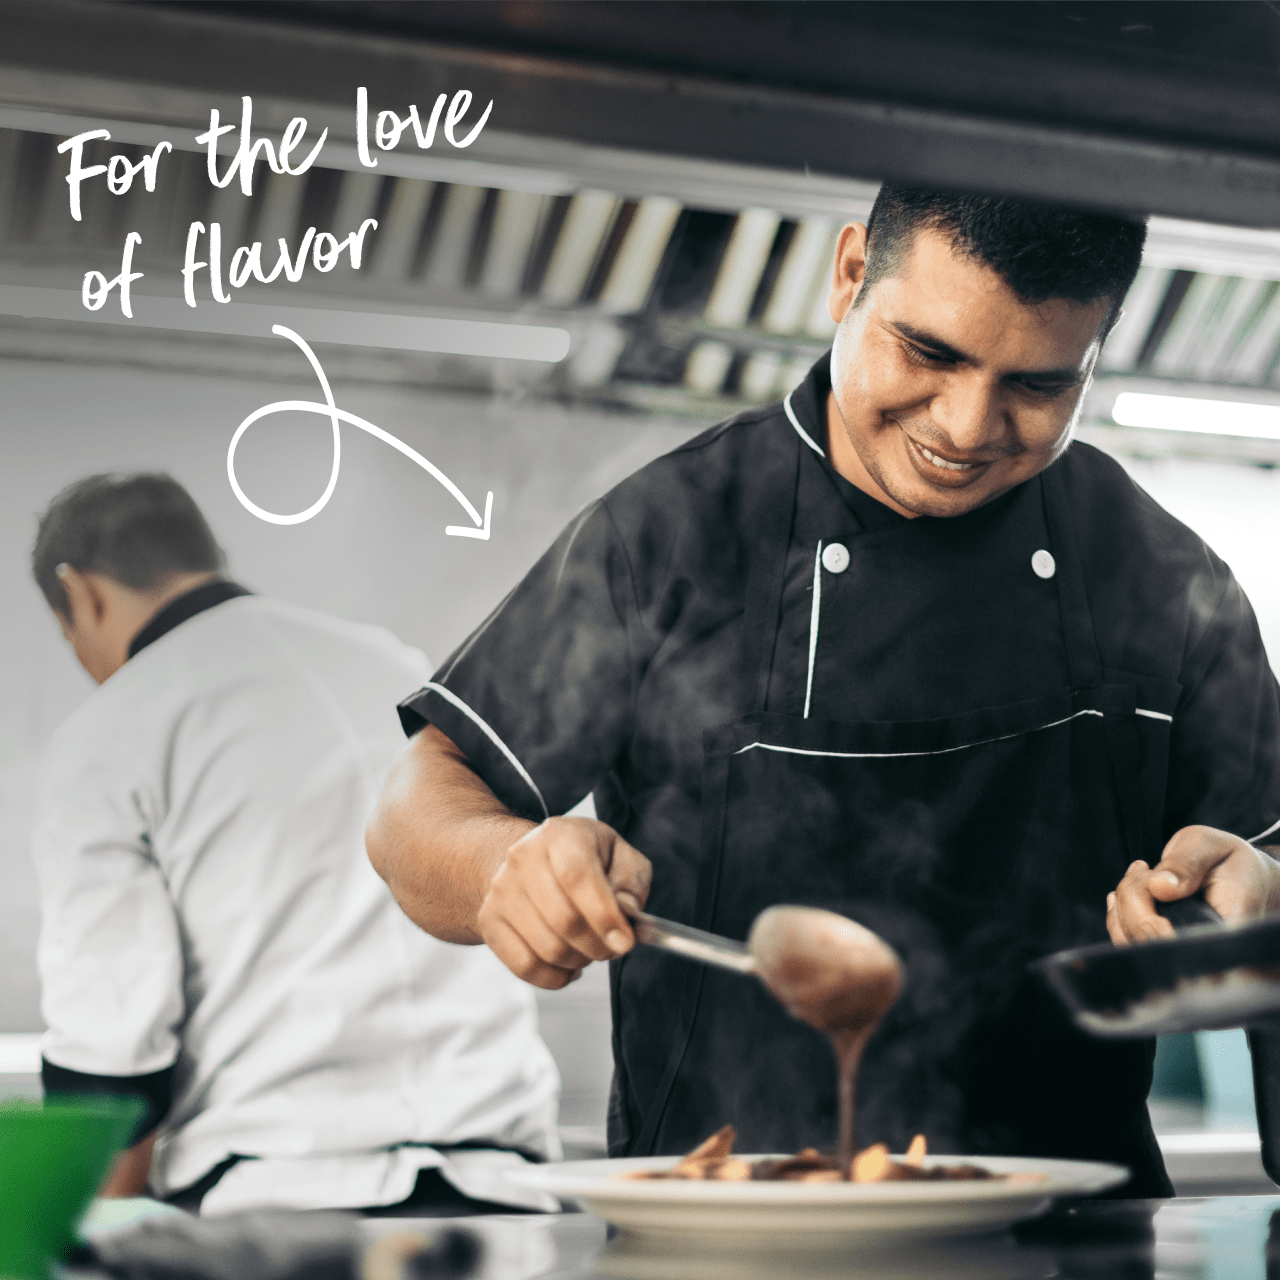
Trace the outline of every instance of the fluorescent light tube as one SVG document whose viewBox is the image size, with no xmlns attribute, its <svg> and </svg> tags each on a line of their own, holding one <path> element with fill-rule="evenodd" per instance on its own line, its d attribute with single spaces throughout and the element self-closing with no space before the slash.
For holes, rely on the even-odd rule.
<svg viewBox="0 0 1280 1280">
<path fill-rule="evenodd" d="M 311 342 L 558 363 L 568 355 L 572 338 L 568 330 L 554 326 L 382 313 L 282 306 L 235 301 L 225 306 L 207 302 L 190 309 L 181 299 L 134 294 L 135 321 L 126 320 L 115 305 L 93 313 L 84 309 L 78 292 L 41 287 L 0 284 L 0 316 L 129 325 L 175 331 L 257 337 L 269 334 L 274 323 L 287 323 Z"/>
<path fill-rule="evenodd" d="M 1112 410 L 1112 419 L 1121 426 L 1193 433 L 1280 440 L 1280 405 L 1276 405 L 1130 392 L 1117 394 Z"/>
</svg>

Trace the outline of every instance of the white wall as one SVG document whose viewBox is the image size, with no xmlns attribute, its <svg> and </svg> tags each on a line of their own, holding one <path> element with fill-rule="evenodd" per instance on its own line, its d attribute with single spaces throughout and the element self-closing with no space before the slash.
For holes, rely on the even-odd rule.
<svg viewBox="0 0 1280 1280">
<path fill-rule="evenodd" d="M 1158 502 L 1201 535 L 1231 567 L 1254 606 L 1273 666 L 1280 665 L 1280 470 L 1241 464 L 1177 459 L 1140 460 L 1120 458 L 1131 475 Z"/>
</svg>

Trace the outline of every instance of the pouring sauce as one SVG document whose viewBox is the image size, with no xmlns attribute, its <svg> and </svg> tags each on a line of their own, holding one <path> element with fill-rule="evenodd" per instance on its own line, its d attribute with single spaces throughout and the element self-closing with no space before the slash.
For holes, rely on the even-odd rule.
<svg viewBox="0 0 1280 1280">
<path fill-rule="evenodd" d="M 790 1014 L 830 1037 L 837 1060 L 839 1133 L 838 1164 L 843 1180 L 850 1180 L 855 1149 L 854 1128 L 856 1077 L 865 1046 L 880 1022 L 899 997 L 904 973 L 899 956 L 877 935 L 845 917 L 819 909 L 777 905 L 763 912 L 755 921 L 747 941 L 765 985 Z"/>
</svg>

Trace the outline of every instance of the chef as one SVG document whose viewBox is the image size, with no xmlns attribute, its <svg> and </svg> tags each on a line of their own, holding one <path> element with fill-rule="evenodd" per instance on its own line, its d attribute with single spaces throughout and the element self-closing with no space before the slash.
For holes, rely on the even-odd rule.
<svg viewBox="0 0 1280 1280">
<path fill-rule="evenodd" d="M 45 1032 L 42 1077 L 49 1093 L 127 1095 L 145 1103 L 134 1144 L 108 1180 L 107 1195 L 151 1193 L 188 1209 L 211 1213 L 264 1205 L 455 1213 L 556 1207 L 552 1198 L 532 1199 L 500 1175 L 511 1166 L 555 1153 L 556 1068 L 537 1034 L 533 994 L 484 950 L 449 946 L 421 933 L 405 918 L 363 855 L 362 830 L 401 742 L 393 700 L 432 670 L 424 655 L 383 631 L 257 596 L 223 577 L 224 556 L 188 492 L 167 475 L 87 476 L 57 495 L 41 519 L 33 554 L 34 576 L 85 669 L 99 686 L 74 710 L 49 743 L 37 799 L 33 847 L 42 907 L 39 964 Z"/>
<path fill-rule="evenodd" d="M 409 915 L 438 938 L 487 944 L 516 974 L 543 988 L 572 982 L 589 962 L 612 959 L 615 1079 L 609 1122 L 612 1154 L 683 1152 L 724 1122 L 738 1125 L 744 1151 L 832 1147 L 835 1104 L 831 1049 L 753 981 L 634 944 L 626 910 L 643 903 L 656 914 L 742 939 L 756 913 L 779 901 L 832 907 L 882 934 L 906 962 L 905 992 L 867 1049 L 859 1085 L 858 1138 L 901 1147 L 919 1129 L 939 1151 L 1115 1159 L 1133 1170 L 1126 1195 L 1172 1194 L 1146 1113 L 1154 1042 L 1104 1043 L 1078 1035 L 1025 974 L 1028 961 L 1064 946 L 1107 938 L 1125 941 L 1162 930 L 1153 902 L 1201 888 L 1234 919 L 1280 903 L 1280 869 L 1258 845 L 1280 830 L 1280 700 L 1251 608 L 1226 565 L 1101 452 L 1070 439 L 1098 354 L 1139 265 L 1145 228 L 1132 220 L 1015 201 L 884 186 L 867 223 L 841 230 L 828 306 L 839 326 L 831 352 L 781 404 L 739 414 L 640 471 L 578 516 L 517 588 L 400 713 L 412 740 L 368 832 L 370 856 Z M 592 790 L 599 820 L 559 816 Z"/>
</svg>

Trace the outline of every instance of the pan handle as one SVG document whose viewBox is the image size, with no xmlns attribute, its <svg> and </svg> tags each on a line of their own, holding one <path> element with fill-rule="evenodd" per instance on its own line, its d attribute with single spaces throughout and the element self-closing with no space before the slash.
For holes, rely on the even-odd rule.
<svg viewBox="0 0 1280 1280">
<path fill-rule="evenodd" d="M 1156 912 L 1169 920 L 1176 930 L 1198 926 L 1224 924 L 1223 917 L 1207 903 L 1202 893 L 1198 892 L 1189 897 L 1169 902 L 1156 902 Z"/>
</svg>

